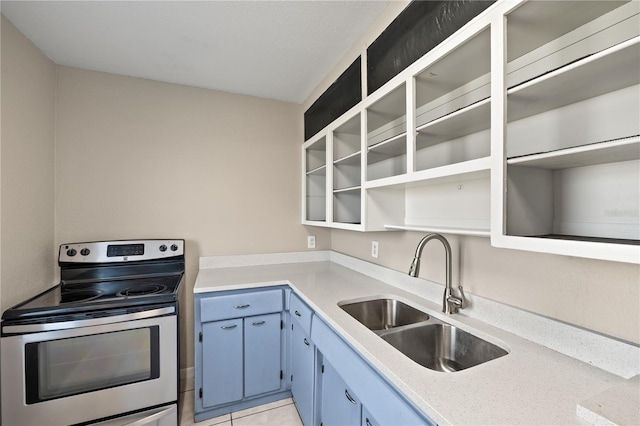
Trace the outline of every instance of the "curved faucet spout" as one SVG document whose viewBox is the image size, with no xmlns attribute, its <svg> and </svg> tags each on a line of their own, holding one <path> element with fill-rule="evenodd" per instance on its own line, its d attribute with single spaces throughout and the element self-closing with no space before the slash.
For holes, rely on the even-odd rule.
<svg viewBox="0 0 640 426">
<path fill-rule="evenodd" d="M 445 276 L 445 291 L 443 297 L 443 312 L 448 314 L 457 313 L 459 309 L 463 309 L 465 305 L 464 293 L 462 291 L 462 286 L 459 286 L 462 297 L 459 298 L 452 294 L 452 286 L 451 279 L 452 273 L 451 248 L 447 239 L 442 235 L 435 233 L 431 233 L 422 238 L 418 244 L 415 254 L 408 273 L 411 277 L 418 277 L 420 269 L 420 261 L 424 247 L 429 241 L 434 239 L 439 241 L 443 244 L 445 251 L 445 261 L 446 265 Z"/>
</svg>

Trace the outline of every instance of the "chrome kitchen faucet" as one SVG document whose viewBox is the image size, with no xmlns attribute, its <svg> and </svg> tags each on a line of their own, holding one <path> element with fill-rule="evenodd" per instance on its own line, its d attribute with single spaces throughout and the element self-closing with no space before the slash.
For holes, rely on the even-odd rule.
<svg viewBox="0 0 640 426">
<path fill-rule="evenodd" d="M 442 311 L 447 314 L 453 314 L 466 307 L 466 303 L 462 285 L 458 286 L 461 297 L 453 296 L 451 278 L 452 263 L 451 248 L 449 243 L 445 237 L 439 234 L 431 233 L 422 238 L 419 242 L 408 274 L 413 277 L 418 277 L 420 268 L 420 260 L 424 246 L 431 240 L 435 239 L 439 241 L 443 244 L 445 251 L 446 274 L 445 278 L 446 282 L 443 298 L 443 307 Z"/>
</svg>

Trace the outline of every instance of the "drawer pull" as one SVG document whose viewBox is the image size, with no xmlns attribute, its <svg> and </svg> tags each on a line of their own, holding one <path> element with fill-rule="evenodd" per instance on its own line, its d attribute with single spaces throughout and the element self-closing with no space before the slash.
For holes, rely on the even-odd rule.
<svg viewBox="0 0 640 426">
<path fill-rule="evenodd" d="M 232 325 L 222 326 L 221 325 L 221 329 L 232 329 L 237 327 L 237 324 Z"/>
<path fill-rule="evenodd" d="M 346 389 L 345 390 L 345 395 L 348 400 L 353 404 L 357 404 L 357 401 L 352 398 Z"/>
<path fill-rule="evenodd" d="M 294 312 L 296 316 L 297 316 L 301 317 L 301 313 L 297 310 L 294 310 L 296 311 Z"/>
<path fill-rule="evenodd" d="M 251 325 L 258 326 L 256 325 L 261 325 L 265 323 L 264 319 L 263 321 L 252 322 Z"/>
<path fill-rule="evenodd" d="M 310 346 L 310 345 L 309 341 L 305 338 L 304 339 L 304 344 L 308 346 Z"/>
<path fill-rule="evenodd" d="M 251 305 L 249 304 L 245 304 L 241 305 L 236 305 L 235 308 L 238 309 L 244 309 L 249 307 Z"/>
</svg>

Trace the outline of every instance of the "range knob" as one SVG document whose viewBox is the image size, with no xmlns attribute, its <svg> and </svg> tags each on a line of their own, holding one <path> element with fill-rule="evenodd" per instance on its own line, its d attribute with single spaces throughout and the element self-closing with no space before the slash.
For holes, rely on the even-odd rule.
<svg viewBox="0 0 640 426">
<path fill-rule="evenodd" d="M 164 244 L 162 244 L 159 248 L 159 249 L 161 252 L 165 252 L 167 250 L 167 246 Z"/>
<path fill-rule="evenodd" d="M 71 248 L 66 251 L 67 256 L 72 257 L 76 255 L 77 253 L 77 251 L 75 249 Z"/>
<path fill-rule="evenodd" d="M 90 249 L 86 248 L 82 248 L 84 249 L 81 249 L 80 253 L 82 256 L 86 256 L 90 254 Z"/>
<path fill-rule="evenodd" d="M 178 250 L 178 246 L 176 244 L 172 244 L 170 248 L 172 252 L 173 250 L 174 252 Z"/>
</svg>

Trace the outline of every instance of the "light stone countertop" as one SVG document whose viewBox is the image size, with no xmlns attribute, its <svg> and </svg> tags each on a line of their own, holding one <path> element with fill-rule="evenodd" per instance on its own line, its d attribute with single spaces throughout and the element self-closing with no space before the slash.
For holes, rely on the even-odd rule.
<svg viewBox="0 0 640 426">
<path fill-rule="evenodd" d="M 625 379 L 465 315 L 463 310 L 460 314 L 445 316 L 441 311 L 441 306 L 414 294 L 329 261 L 221 268 L 200 269 L 194 288 L 195 294 L 287 284 L 328 324 L 372 365 L 428 416 L 438 424 L 549 425 L 587 424 L 575 413 L 579 403 L 593 398 L 611 388 L 625 385 Z M 449 323 L 472 333 L 508 350 L 509 354 L 469 369 L 453 373 L 444 373 L 430 370 L 417 364 L 388 344 L 338 307 L 337 303 L 344 300 L 367 299 L 386 295 L 394 297 Z"/>
</svg>

